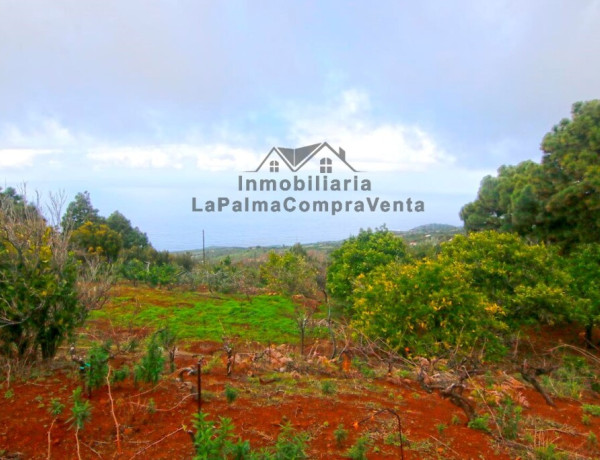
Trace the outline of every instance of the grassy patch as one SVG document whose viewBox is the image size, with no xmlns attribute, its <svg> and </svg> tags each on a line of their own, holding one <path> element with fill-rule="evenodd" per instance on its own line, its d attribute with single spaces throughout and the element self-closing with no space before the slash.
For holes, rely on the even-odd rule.
<svg viewBox="0 0 600 460">
<path fill-rule="evenodd" d="M 166 325 L 181 339 L 192 339 L 220 341 L 223 335 L 237 335 L 243 339 L 254 341 L 278 343 L 298 343 L 299 335 L 294 319 L 294 303 L 285 297 L 264 295 L 254 297 L 249 300 L 226 297 L 222 299 L 207 298 L 196 293 L 172 291 L 164 291 L 141 287 L 134 290 L 130 289 L 127 295 L 113 298 L 111 302 L 101 310 L 92 312 L 90 319 L 110 320 L 115 326 L 126 327 L 149 327 L 157 329 Z"/>
</svg>

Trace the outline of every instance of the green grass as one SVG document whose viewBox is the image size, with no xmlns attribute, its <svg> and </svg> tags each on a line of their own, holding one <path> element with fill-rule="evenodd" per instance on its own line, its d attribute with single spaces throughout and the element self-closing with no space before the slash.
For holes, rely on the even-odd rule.
<svg viewBox="0 0 600 460">
<path fill-rule="evenodd" d="M 294 318 L 294 305 L 291 300 L 283 297 L 263 295 L 254 297 L 249 300 L 226 297 L 221 300 L 202 296 L 196 293 L 186 292 L 153 290 L 148 288 L 138 288 L 137 300 L 130 296 L 113 298 L 111 302 L 101 310 L 91 312 L 90 320 L 99 319 L 110 320 L 114 326 L 129 327 L 146 327 L 159 328 L 168 325 L 180 339 L 191 339 L 220 341 L 224 335 L 232 336 L 237 335 L 243 339 L 262 342 L 283 343 L 298 343 L 299 335 Z M 322 332 L 314 331 L 321 336 Z"/>
</svg>

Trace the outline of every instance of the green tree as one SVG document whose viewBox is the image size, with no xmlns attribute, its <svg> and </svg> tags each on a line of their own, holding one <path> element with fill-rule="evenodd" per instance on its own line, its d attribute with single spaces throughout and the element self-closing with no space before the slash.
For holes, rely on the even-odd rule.
<svg viewBox="0 0 600 460">
<path fill-rule="evenodd" d="M 369 229 L 360 231 L 358 236 L 354 236 L 346 240 L 339 248 L 332 252 L 330 265 L 327 274 L 327 288 L 333 297 L 348 306 L 352 306 L 352 292 L 355 282 L 360 275 L 366 275 L 378 267 L 383 266 L 393 261 L 406 262 L 409 258 L 406 246 L 402 239 L 396 236 L 384 227 L 374 230 Z"/>
<path fill-rule="evenodd" d="M 269 253 L 267 261 L 261 265 L 260 270 L 261 278 L 268 288 L 277 292 L 288 295 L 302 295 L 306 297 L 313 297 L 318 289 L 316 278 L 317 274 L 317 270 L 303 253 L 294 248 L 282 254 L 278 254 L 273 251 Z"/>
<path fill-rule="evenodd" d="M 531 184 L 539 174 L 541 166 L 531 161 L 525 161 L 516 166 L 500 166 L 497 177 L 487 176 L 482 180 L 476 200 L 464 206 L 459 213 L 467 231 L 481 231 L 485 230 L 512 231 L 522 234 L 533 234 L 540 217 L 541 205 L 535 195 L 535 190 Z"/>
<path fill-rule="evenodd" d="M 513 166 L 501 166 L 496 177 L 487 176 L 483 179 L 476 200 L 464 206 L 460 213 L 467 231 L 493 230 L 515 232 L 534 240 L 558 244 L 566 254 L 578 243 L 600 242 L 600 99 L 573 104 L 571 119 L 564 119 L 544 137 L 541 146 L 543 153 L 540 165 L 529 161 Z"/>
<path fill-rule="evenodd" d="M 78 229 L 87 222 L 98 223 L 102 223 L 104 220 L 99 214 L 98 210 L 92 206 L 89 192 L 86 191 L 77 193 L 74 199 L 67 207 L 61 223 L 63 231 L 70 231 Z"/>
<path fill-rule="evenodd" d="M 545 226 L 548 240 L 559 242 L 567 248 L 577 243 L 600 242 L 600 99 L 587 102 L 578 102 L 572 105 L 572 119 L 564 119 L 545 136 L 541 146 L 543 151 L 542 164 L 545 179 L 539 193 L 545 204 Z"/>
<path fill-rule="evenodd" d="M 572 318 L 580 322 L 585 326 L 587 343 L 592 344 L 592 331 L 594 327 L 600 320 L 600 245 L 591 243 L 577 246 L 568 258 L 564 259 L 566 269 L 571 276 L 569 287 L 570 292 L 575 302 L 575 308 L 572 309 Z"/>
<path fill-rule="evenodd" d="M 123 241 L 121 235 L 104 224 L 87 221 L 73 232 L 71 236 L 71 241 L 74 246 L 79 249 L 85 254 L 90 255 L 96 255 L 101 257 L 105 257 L 108 261 L 114 261 L 116 260 L 123 245 Z"/>
<path fill-rule="evenodd" d="M 106 294 L 105 290 L 87 294 L 83 291 L 88 287 L 81 283 L 83 269 L 68 250 L 68 234 L 62 234 L 48 226 L 37 207 L 27 202 L 26 198 L 0 200 L 0 346 L 5 355 L 23 357 L 35 357 L 39 350 L 43 358 L 54 357 L 59 346 L 85 319 L 90 305 Z"/>
<path fill-rule="evenodd" d="M 138 227 L 133 227 L 130 221 L 122 214 L 118 211 L 114 211 L 106 220 L 106 223 L 110 229 L 120 234 L 123 242 L 123 248 L 126 249 L 136 248 L 143 249 L 149 246 L 148 238 L 146 234 L 140 231 Z"/>
</svg>

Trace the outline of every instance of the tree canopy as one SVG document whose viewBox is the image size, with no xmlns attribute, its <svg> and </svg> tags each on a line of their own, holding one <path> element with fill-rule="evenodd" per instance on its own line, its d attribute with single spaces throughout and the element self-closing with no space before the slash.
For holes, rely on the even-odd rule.
<svg viewBox="0 0 600 460">
<path fill-rule="evenodd" d="M 496 177 L 487 176 L 483 179 L 476 200 L 464 206 L 460 214 L 467 231 L 495 230 L 515 232 L 538 241 L 557 243 L 567 252 L 578 243 L 600 242 L 600 99 L 573 104 L 571 119 L 564 119 L 551 130 L 543 139 L 541 146 L 543 153 L 540 165 L 529 161 L 513 166 L 501 166 Z"/>
</svg>

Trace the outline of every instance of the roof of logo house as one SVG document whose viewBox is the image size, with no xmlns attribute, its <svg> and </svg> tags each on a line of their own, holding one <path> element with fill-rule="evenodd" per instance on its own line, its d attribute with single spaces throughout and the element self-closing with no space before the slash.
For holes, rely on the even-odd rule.
<svg viewBox="0 0 600 460">
<path fill-rule="evenodd" d="M 327 155 L 331 154 L 353 172 L 358 172 L 346 161 L 345 152 L 340 146 L 338 153 L 327 142 L 296 148 L 273 147 L 261 162 L 257 169 L 250 172 L 259 172 L 265 165 L 273 171 L 272 167 L 274 162 L 278 164 L 280 159 L 292 172 L 296 172 L 308 163 L 316 156 Z M 321 162 L 325 160 L 327 165 L 333 164 L 330 157 L 322 157 Z M 277 168 L 274 172 L 279 172 Z"/>
</svg>

